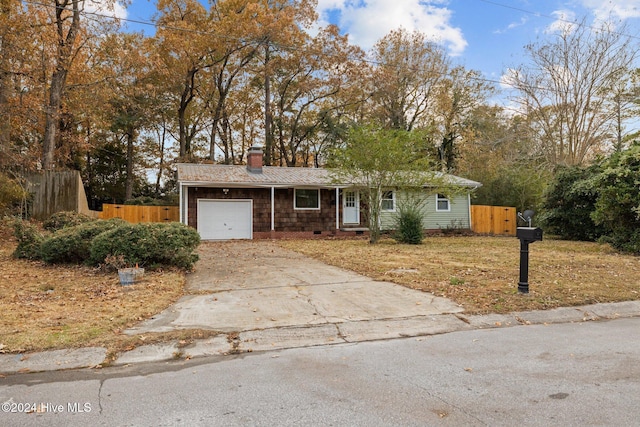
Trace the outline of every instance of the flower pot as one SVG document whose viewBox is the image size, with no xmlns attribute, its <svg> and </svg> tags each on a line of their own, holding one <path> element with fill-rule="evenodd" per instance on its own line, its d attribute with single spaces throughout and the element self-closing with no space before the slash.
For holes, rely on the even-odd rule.
<svg viewBox="0 0 640 427">
<path fill-rule="evenodd" d="M 144 274 L 144 268 L 134 267 L 136 268 L 128 268 L 118 269 L 118 273 L 121 285 L 125 286 L 134 284 L 135 281 L 141 278 Z"/>
</svg>

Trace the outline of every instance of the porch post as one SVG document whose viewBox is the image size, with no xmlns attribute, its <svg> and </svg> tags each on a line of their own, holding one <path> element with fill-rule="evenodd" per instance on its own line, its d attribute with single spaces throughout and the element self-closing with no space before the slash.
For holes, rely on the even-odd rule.
<svg viewBox="0 0 640 427">
<path fill-rule="evenodd" d="M 275 231 L 275 218 L 274 214 L 275 208 L 275 187 L 272 186 L 271 189 L 271 231 Z"/>
<path fill-rule="evenodd" d="M 471 205 L 470 190 L 468 193 L 468 214 L 469 228 L 472 232 L 473 231 L 472 228 L 473 224 L 472 223 L 472 216 Z"/>
<path fill-rule="evenodd" d="M 340 227 L 339 226 L 340 223 L 339 218 L 339 211 L 340 213 L 339 206 L 339 188 L 337 187 L 335 188 L 336 202 L 336 230 L 339 230 Z"/>
<path fill-rule="evenodd" d="M 179 204 L 179 208 L 180 222 L 184 224 L 188 225 L 188 221 L 185 220 L 185 208 L 184 203 L 185 205 L 183 190 L 183 186 L 182 182 L 179 186 L 179 199 L 180 203 Z"/>
</svg>

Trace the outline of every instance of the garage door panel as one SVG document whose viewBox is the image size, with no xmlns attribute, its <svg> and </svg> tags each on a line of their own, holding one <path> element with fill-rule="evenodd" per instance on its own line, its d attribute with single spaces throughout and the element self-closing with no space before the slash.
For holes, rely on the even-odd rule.
<svg viewBox="0 0 640 427">
<path fill-rule="evenodd" d="M 197 227 L 201 237 L 204 240 L 252 239 L 252 200 L 198 200 L 198 223 Z"/>
</svg>

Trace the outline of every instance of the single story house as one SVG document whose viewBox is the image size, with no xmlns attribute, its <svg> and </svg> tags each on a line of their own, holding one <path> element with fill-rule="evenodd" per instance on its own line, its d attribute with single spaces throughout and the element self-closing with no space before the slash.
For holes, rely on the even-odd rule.
<svg viewBox="0 0 640 427">
<path fill-rule="evenodd" d="M 296 168 L 263 166 L 262 148 L 253 146 L 248 152 L 247 165 L 177 164 L 177 176 L 180 198 L 180 221 L 197 229 L 203 240 L 214 240 L 272 238 L 288 236 L 339 235 L 360 234 L 367 230 L 366 210 L 358 192 L 350 183 L 337 184 L 332 180 L 329 170 L 317 168 Z M 454 226 L 458 228 L 471 228 L 470 192 L 482 184 L 448 174 L 451 183 L 469 190 L 450 199 L 440 194 L 431 194 L 425 190 L 425 229 L 436 229 Z M 398 201 L 403 196 L 391 188 L 384 194 L 381 224 L 383 229 L 391 229 Z"/>
</svg>

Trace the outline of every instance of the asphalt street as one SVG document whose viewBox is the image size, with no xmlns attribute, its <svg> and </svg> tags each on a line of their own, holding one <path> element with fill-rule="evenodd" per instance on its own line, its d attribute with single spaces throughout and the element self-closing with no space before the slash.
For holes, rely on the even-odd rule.
<svg viewBox="0 0 640 427">
<path fill-rule="evenodd" d="M 119 426 L 425 426 L 637 426 L 640 419 L 640 317 L 613 320 L 572 323 L 526 325 L 504 328 L 467 330 L 437 335 L 260 352 L 98 369 L 8 375 L 0 380 L 1 426 L 84 426 L 88 425 Z"/>
</svg>

